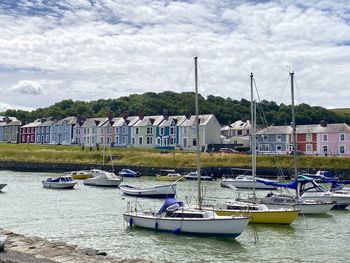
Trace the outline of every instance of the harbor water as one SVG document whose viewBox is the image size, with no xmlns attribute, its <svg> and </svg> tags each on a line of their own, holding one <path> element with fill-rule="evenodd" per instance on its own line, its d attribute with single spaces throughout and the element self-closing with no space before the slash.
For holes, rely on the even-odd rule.
<svg viewBox="0 0 350 263">
<path fill-rule="evenodd" d="M 32 236 L 37 236 L 53 240 L 59 240 L 85 247 L 92 247 L 122 258 L 141 258 L 159 262 L 289 262 L 347 262 L 350 255 L 350 210 L 335 210 L 321 216 L 300 216 L 291 226 L 275 225 L 249 225 L 244 233 L 237 238 L 198 237 L 186 235 L 179 235 L 127 227 L 122 215 L 127 210 L 127 201 L 135 201 L 135 198 L 124 196 L 119 189 L 102 188 L 85 186 L 80 181 L 75 190 L 56 190 L 43 188 L 41 181 L 59 175 L 51 173 L 33 173 L 5 171 L 0 171 L 0 182 L 8 184 L 0 195 L 0 227 L 19 233 Z M 232 189 L 220 188 L 220 180 L 211 182 L 204 182 L 205 196 L 225 198 L 234 198 L 235 194 Z M 177 182 L 178 198 L 194 202 L 196 195 L 197 185 L 195 181 Z M 125 179 L 124 183 L 136 186 L 154 186 L 162 183 L 155 181 L 154 177 L 145 177 Z M 151 208 L 157 210 L 161 205 L 163 200 L 139 199 L 141 205 L 145 208 Z"/>
</svg>

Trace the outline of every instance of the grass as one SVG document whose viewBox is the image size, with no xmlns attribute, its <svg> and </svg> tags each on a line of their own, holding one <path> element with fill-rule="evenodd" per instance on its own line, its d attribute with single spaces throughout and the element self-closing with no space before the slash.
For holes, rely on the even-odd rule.
<svg viewBox="0 0 350 263">
<path fill-rule="evenodd" d="M 103 160 L 103 149 L 91 151 L 87 146 L 84 150 L 77 146 L 58 146 L 15 144 L 0 144 L 0 161 L 42 162 L 51 163 L 102 164 Z M 195 161 L 195 153 L 180 151 L 172 151 L 166 152 L 153 149 L 124 149 L 111 148 L 111 153 L 114 165 L 157 167 L 194 168 L 196 164 Z M 251 155 L 216 153 L 201 153 L 201 163 L 202 167 L 244 167 L 246 168 L 251 166 Z M 304 168 L 331 169 L 350 169 L 350 158 L 346 157 L 329 157 L 299 156 L 298 161 L 298 166 Z M 257 167 L 264 168 L 272 168 L 277 167 L 275 157 L 270 155 L 259 155 L 257 158 Z M 292 168 L 294 159 L 290 156 L 278 156 L 278 161 L 281 168 Z M 105 162 L 110 164 L 109 149 L 105 153 Z"/>
</svg>

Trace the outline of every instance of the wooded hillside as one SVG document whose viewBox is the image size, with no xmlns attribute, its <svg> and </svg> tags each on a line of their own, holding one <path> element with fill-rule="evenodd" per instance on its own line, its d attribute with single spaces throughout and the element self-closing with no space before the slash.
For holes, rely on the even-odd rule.
<svg viewBox="0 0 350 263">
<path fill-rule="evenodd" d="M 121 116 L 124 111 L 128 111 L 129 116 L 136 115 L 143 111 L 145 115 L 160 115 L 166 110 L 169 115 L 180 115 L 188 113 L 194 114 L 194 92 L 189 92 L 177 93 L 169 91 L 160 93 L 148 92 L 140 95 L 134 94 L 116 99 L 103 99 L 89 102 L 81 101 L 64 100 L 46 108 L 40 108 L 31 112 L 19 110 L 7 110 L 0 115 L 14 116 L 23 121 L 32 121 L 37 118 L 50 117 L 57 119 L 61 119 L 68 116 L 84 115 L 87 117 L 103 117 L 107 116 L 108 112 L 112 112 L 116 117 Z M 214 113 L 221 124 L 228 124 L 240 119 L 246 119 L 250 118 L 250 101 L 243 99 L 239 101 L 210 95 L 206 99 L 199 95 L 199 108 L 200 114 L 205 114 Z M 322 119 L 329 123 L 342 122 L 350 123 L 350 115 L 342 114 L 320 107 L 312 107 L 306 104 L 301 104 L 296 107 L 296 124 L 318 124 Z M 291 106 L 270 101 L 263 100 L 258 105 L 258 122 L 262 124 L 263 111 L 268 124 L 282 125 L 289 124 L 291 120 Z"/>
</svg>

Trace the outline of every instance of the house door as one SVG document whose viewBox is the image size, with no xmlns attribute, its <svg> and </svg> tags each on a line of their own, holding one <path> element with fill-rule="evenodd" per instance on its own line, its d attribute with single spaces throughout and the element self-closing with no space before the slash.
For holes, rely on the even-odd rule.
<svg viewBox="0 0 350 263">
<path fill-rule="evenodd" d="M 41 144 L 44 144 L 44 136 L 41 136 Z"/>
<path fill-rule="evenodd" d="M 186 148 L 188 147 L 188 139 L 187 138 L 183 138 L 183 147 Z"/>
<path fill-rule="evenodd" d="M 327 145 L 323 145 L 322 150 L 324 155 L 327 155 L 328 153 L 328 146 Z"/>
<path fill-rule="evenodd" d="M 163 146 L 167 146 L 167 137 L 163 137 Z"/>
</svg>

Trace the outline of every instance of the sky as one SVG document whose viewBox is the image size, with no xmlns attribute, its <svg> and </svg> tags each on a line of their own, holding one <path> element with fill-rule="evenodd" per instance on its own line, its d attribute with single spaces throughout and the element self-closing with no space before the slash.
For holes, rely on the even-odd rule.
<svg viewBox="0 0 350 263">
<path fill-rule="evenodd" d="M 141 94 L 147 92 L 160 92 L 169 90 L 176 92 L 193 91 L 193 58 L 198 55 L 199 67 L 199 92 L 204 96 L 212 95 L 239 100 L 243 98 L 250 100 L 250 72 L 253 73 L 260 99 L 290 104 L 290 93 L 289 72 L 295 71 L 296 104 L 302 103 L 329 108 L 350 107 L 350 0 L 297 0 L 293 1 L 195 0 L 190 1 L 106 0 L 0 0 L 0 112 L 9 108 L 31 110 L 48 106 L 65 99 L 90 101 L 100 99 L 114 99 L 131 94 Z"/>
</svg>

